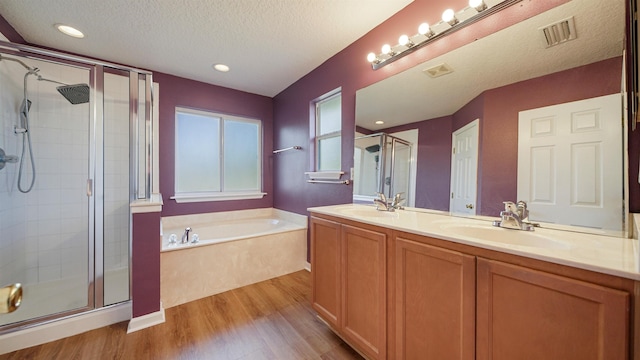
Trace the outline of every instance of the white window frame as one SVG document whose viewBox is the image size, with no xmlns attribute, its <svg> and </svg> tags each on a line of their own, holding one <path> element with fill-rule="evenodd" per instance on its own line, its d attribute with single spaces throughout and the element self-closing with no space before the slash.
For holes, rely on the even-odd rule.
<svg viewBox="0 0 640 360">
<path fill-rule="evenodd" d="M 340 124 L 340 129 L 330 133 L 320 135 L 320 125 L 321 121 L 319 112 L 319 108 L 322 103 L 329 101 L 337 97 L 341 97 L 341 87 L 324 95 L 313 102 L 315 119 L 315 134 L 314 138 L 315 156 L 315 163 L 313 167 L 316 173 L 332 173 L 341 172 L 342 164 L 342 148 L 340 148 L 340 169 L 324 170 L 319 168 L 320 164 L 320 141 L 342 136 L 342 124 Z M 342 99 L 339 100 L 341 104 L 340 108 L 342 111 Z M 342 138 L 340 143 L 342 146 Z"/>
<path fill-rule="evenodd" d="M 196 115 L 220 119 L 220 137 L 219 141 L 220 153 L 220 170 L 219 174 L 221 191 L 191 192 L 178 192 L 175 186 L 178 174 L 174 173 L 174 196 L 169 197 L 179 203 L 240 200 L 255 199 L 262 199 L 267 193 L 261 191 L 264 185 L 263 168 L 263 128 L 261 120 L 207 111 L 204 111 L 181 107 L 176 107 L 175 110 L 175 154 L 177 154 L 177 130 L 178 124 L 177 119 L 179 113 Z M 259 176 L 258 183 L 258 189 L 254 189 L 245 191 L 224 191 L 224 122 L 227 120 L 256 124 L 258 127 L 258 172 Z M 176 157 L 174 160 L 174 165 L 180 160 Z"/>
</svg>

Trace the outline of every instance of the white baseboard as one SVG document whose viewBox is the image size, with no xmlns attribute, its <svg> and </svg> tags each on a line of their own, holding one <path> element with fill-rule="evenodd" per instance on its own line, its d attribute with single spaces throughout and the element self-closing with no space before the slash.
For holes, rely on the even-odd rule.
<svg viewBox="0 0 640 360">
<path fill-rule="evenodd" d="M 53 341 L 131 319 L 132 307 L 131 301 L 108 307 L 95 310 L 63 319 L 2 335 L 0 335 L 0 354 L 7 353 Z"/>
<path fill-rule="evenodd" d="M 160 306 L 160 310 L 156 312 L 133 318 L 130 320 L 127 331 L 127 334 L 147 328 L 156 325 L 160 324 L 165 322 L 165 312 L 161 302 Z"/>
<path fill-rule="evenodd" d="M 311 272 L 311 265 L 308 261 L 307 263 L 306 261 L 304 269 L 310 272 Z"/>
</svg>

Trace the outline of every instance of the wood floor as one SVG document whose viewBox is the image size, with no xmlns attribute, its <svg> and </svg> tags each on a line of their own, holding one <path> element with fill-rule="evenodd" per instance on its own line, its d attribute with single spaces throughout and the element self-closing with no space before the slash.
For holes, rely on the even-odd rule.
<svg viewBox="0 0 640 360">
<path fill-rule="evenodd" d="M 363 359 L 317 319 L 310 306 L 310 275 L 306 270 L 287 275 L 167 309 L 165 323 L 126 335 L 127 322 L 116 324 L 57 341 L 3 355 L 0 359 L 178 359 L 351 359 Z"/>
</svg>

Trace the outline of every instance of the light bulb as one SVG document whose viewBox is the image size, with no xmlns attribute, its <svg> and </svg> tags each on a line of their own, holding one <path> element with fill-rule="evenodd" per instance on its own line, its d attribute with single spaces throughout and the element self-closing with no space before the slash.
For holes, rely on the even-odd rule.
<svg viewBox="0 0 640 360">
<path fill-rule="evenodd" d="M 376 61 L 376 59 L 377 57 L 375 53 L 372 52 L 367 55 L 367 61 L 371 63 L 374 63 L 372 62 Z"/>
<path fill-rule="evenodd" d="M 483 0 L 469 0 L 469 7 L 475 8 L 478 12 L 485 10 L 487 7 Z"/>
<path fill-rule="evenodd" d="M 455 18 L 455 14 L 454 10 L 450 9 L 448 9 L 444 11 L 442 15 L 442 21 L 449 23 L 451 25 L 453 25 L 457 23 L 457 19 Z"/>
<path fill-rule="evenodd" d="M 386 55 L 390 53 L 391 52 L 391 48 L 390 45 L 386 44 L 384 44 L 381 49 L 381 52 Z"/>
<path fill-rule="evenodd" d="M 213 67 L 214 69 L 220 72 L 228 72 L 230 70 L 229 66 L 228 66 L 224 64 L 217 64 L 213 65 Z"/>
<path fill-rule="evenodd" d="M 77 38 L 84 38 L 84 34 L 80 31 L 77 29 L 67 25 L 61 24 L 56 24 L 56 28 L 61 32 L 69 36 Z"/>
<path fill-rule="evenodd" d="M 418 29 L 418 33 L 422 35 L 430 36 L 434 34 L 433 33 L 430 28 L 430 25 L 427 23 L 421 23 Z"/>
<path fill-rule="evenodd" d="M 406 46 L 410 47 L 414 44 L 411 42 L 410 43 L 409 37 L 406 35 L 401 35 L 399 38 L 399 44 L 403 46 Z"/>
</svg>

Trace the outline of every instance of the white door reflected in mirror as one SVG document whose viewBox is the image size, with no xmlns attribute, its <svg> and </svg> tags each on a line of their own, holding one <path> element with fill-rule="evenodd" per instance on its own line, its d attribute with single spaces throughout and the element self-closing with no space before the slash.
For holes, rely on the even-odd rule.
<svg viewBox="0 0 640 360">
<path fill-rule="evenodd" d="M 452 214 L 469 216 L 477 214 L 474 204 L 476 204 L 478 156 L 478 136 L 479 118 L 470 123 L 453 133 L 452 138 L 452 145 L 451 186 L 450 210 Z"/>
<path fill-rule="evenodd" d="M 519 112 L 518 157 L 518 199 L 527 201 L 531 221 L 562 224 L 608 230 L 623 231 L 624 211 L 620 188 L 623 181 L 623 157 L 619 155 L 623 146 L 621 100 L 620 93 Z"/>
</svg>

